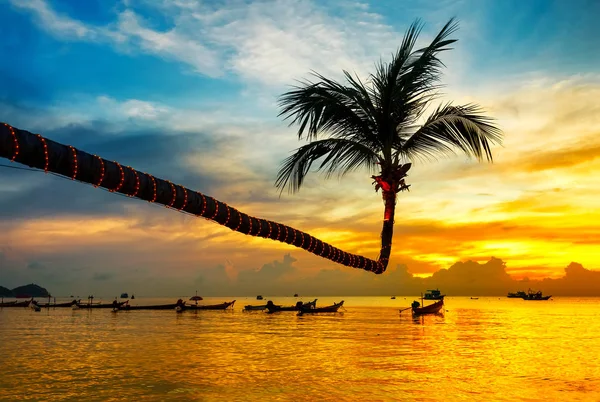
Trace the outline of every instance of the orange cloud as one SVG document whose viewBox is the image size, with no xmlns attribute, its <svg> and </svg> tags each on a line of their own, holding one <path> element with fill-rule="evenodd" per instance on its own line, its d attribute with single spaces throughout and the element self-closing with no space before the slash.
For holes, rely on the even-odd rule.
<svg viewBox="0 0 600 402">
<path fill-rule="evenodd" d="M 538 171 L 552 169 L 563 169 L 593 161 L 600 158 L 600 143 L 596 142 L 599 134 L 591 138 L 582 138 L 577 143 L 566 146 L 561 149 L 556 149 L 548 151 L 542 151 L 534 152 L 529 155 L 528 160 L 519 166 L 519 169 L 523 169 L 529 171 Z"/>
</svg>

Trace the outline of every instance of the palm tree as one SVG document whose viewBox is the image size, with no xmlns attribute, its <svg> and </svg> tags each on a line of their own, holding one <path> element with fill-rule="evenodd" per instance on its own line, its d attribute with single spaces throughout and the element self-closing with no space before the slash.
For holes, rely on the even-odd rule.
<svg viewBox="0 0 600 402">
<path fill-rule="evenodd" d="M 456 106 L 449 103 L 440 105 L 423 122 L 423 115 L 439 94 L 442 63 L 438 57 L 439 53 L 447 50 L 455 40 L 448 37 L 457 30 L 458 24 L 451 18 L 427 47 L 415 50 L 415 43 L 423 26 L 417 20 L 407 30 L 400 47 L 389 63 L 379 62 L 366 82 L 344 70 L 346 82 L 341 84 L 314 72 L 318 82 L 305 81 L 280 97 L 281 115 L 298 125 L 298 138 L 309 140 L 308 144 L 300 147 L 283 162 L 275 183 L 282 192 L 286 187 L 292 193 L 300 189 L 313 164 L 317 161 L 316 170 L 323 170 L 328 178 L 336 172 L 342 175 L 360 168 L 379 172 L 373 176 L 376 192 L 381 188 L 385 205 L 379 262 L 385 271 L 391 251 L 396 200 L 396 193 L 410 189 L 404 179 L 414 159 L 434 159 L 440 155 L 460 151 L 470 157 L 492 161 L 491 144 L 501 142 L 502 133 L 477 105 L 471 104 Z"/>
</svg>

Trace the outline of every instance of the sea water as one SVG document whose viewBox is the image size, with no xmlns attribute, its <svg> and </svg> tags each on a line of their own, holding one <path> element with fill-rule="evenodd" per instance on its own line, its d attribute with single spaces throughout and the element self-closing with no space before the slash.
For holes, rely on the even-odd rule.
<svg viewBox="0 0 600 402">
<path fill-rule="evenodd" d="M 447 297 L 443 315 L 413 318 L 408 311 L 401 313 L 416 297 L 398 296 L 395 300 L 385 297 L 319 297 L 318 307 L 344 299 L 346 308 L 335 314 L 297 316 L 293 311 L 274 314 L 242 311 L 244 305 L 265 303 L 249 298 L 236 297 L 208 298 L 199 303 L 211 304 L 236 299 L 235 309 L 226 311 L 121 311 L 56 308 L 35 312 L 27 308 L 0 308 L 0 401 L 298 401 L 499 401 L 529 401 L 600 401 L 600 299 L 558 298 L 548 301 L 530 301 L 493 297 L 469 298 Z M 176 299 L 136 298 L 131 304 L 174 303 Z M 292 305 L 299 299 L 264 297 L 278 304 Z"/>
</svg>

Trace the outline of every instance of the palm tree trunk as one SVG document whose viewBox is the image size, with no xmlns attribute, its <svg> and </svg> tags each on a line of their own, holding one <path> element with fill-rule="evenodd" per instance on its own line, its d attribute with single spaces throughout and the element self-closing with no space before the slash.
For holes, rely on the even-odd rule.
<svg viewBox="0 0 600 402">
<path fill-rule="evenodd" d="M 381 249 L 378 261 L 387 267 L 387 266 L 391 252 L 391 248 L 393 235 L 394 221 L 396 201 L 396 193 L 393 191 L 382 191 L 383 200 L 385 205 L 384 214 L 383 226 L 381 234 Z"/>
<path fill-rule="evenodd" d="M 385 222 L 382 234 L 382 243 L 381 258 L 377 261 L 345 252 L 306 233 L 279 223 L 252 217 L 211 197 L 170 182 L 102 158 L 53 141 L 27 131 L 14 128 L 5 123 L 0 123 L 0 157 L 62 176 L 103 188 L 132 197 L 161 204 L 167 207 L 209 219 L 236 231 L 250 235 L 284 242 L 340 264 L 380 274 L 386 270 L 390 253 L 393 228 L 393 219 Z"/>
</svg>

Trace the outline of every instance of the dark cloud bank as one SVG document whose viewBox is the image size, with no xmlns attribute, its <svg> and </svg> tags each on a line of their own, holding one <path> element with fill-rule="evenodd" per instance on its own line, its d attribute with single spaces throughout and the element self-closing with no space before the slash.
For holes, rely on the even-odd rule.
<svg viewBox="0 0 600 402">
<path fill-rule="evenodd" d="M 564 276 L 557 279 L 529 280 L 515 280 L 506 271 L 506 262 L 493 257 L 487 263 L 478 263 L 473 261 L 457 262 L 448 269 L 438 271 L 428 278 L 415 277 L 408 271 L 409 267 L 403 264 L 378 276 L 362 271 L 356 271 L 345 268 L 322 270 L 315 275 L 305 276 L 294 265 L 295 259 L 288 254 L 281 260 L 263 265 L 259 270 L 242 270 L 235 280 L 228 277 L 224 265 L 200 273 L 205 294 L 219 293 L 247 295 L 263 294 L 278 295 L 290 295 L 294 293 L 309 295 L 365 295 L 381 296 L 390 295 L 415 295 L 427 289 L 438 287 L 451 296 L 475 296 L 479 295 L 504 296 L 507 292 L 531 288 L 540 289 L 545 293 L 560 296 L 600 296 L 600 271 L 593 271 L 586 269 L 580 264 L 573 262 L 566 267 Z"/>
<path fill-rule="evenodd" d="M 55 264 L 46 264 L 34 261 L 21 268 L 6 267 L 6 261 L 0 252 L 0 275 L 0 285 L 8 287 L 34 282 L 46 288 L 53 294 L 84 294 L 91 293 L 110 298 L 124 290 L 142 296 L 181 296 L 193 294 L 196 289 L 204 296 L 253 296 L 260 294 L 267 296 L 290 296 L 296 293 L 306 296 L 362 296 L 417 295 L 424 290 L 438 287 L 450 296 L 505 296 L 508 291 L 535 289 L 557 296 L 600 296 L 600 271 L 589 270 L 577 263 L 571 263 L 565 269 L 565 275 L 557 279 L 529 280 L 515 280 L 506 273 L 506 265 L 501 259 L 491 258 L 487 263 L 478 263 L 473 261 L 457 262 L 448 269 L 438 271 L 428 278 L 415 277 L 409 273 L 407 265 L 400 265 L 379 276 L 365 272 L 346 268 L 321 270 L 309 273 L 295 267 L 296 259 L 287 253 L 282 259 L 265 264 L 260 268 L 243 270 L 233 275 L 234 270 L 221 265 L 210 268 L 197 269 L 196 273 L 174 274 L 168 271 L 157 274 L 149 270 L 133 268 L 129 269 L 67 269 Z"/>
</svg>

